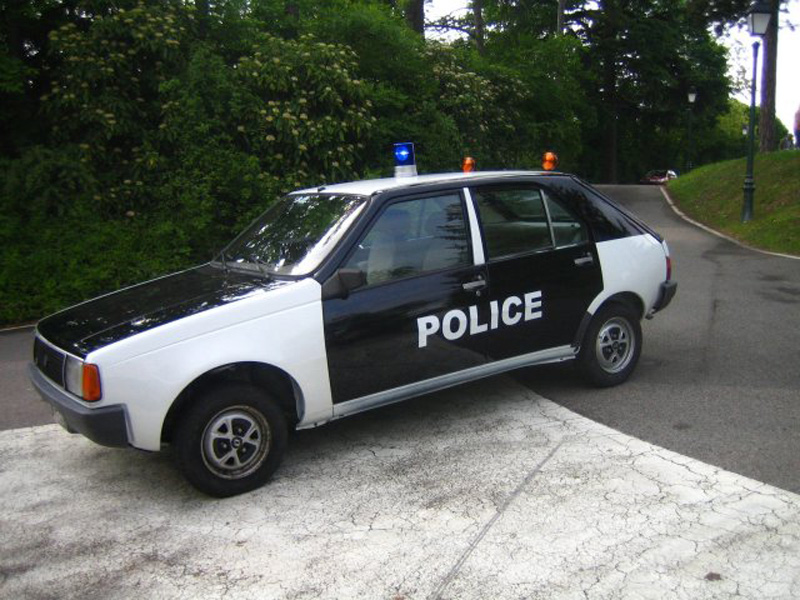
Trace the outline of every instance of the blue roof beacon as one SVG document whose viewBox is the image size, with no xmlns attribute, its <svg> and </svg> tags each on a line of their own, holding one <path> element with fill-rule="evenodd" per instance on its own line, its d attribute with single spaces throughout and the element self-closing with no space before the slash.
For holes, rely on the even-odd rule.
<svg viewBox="0 0 800 600">
<path fill-rule="evenodd" d="M 415 158 L 414 144 L 412 142 L 394 143 L 395 167 L 394 175 L 396 178 L 405 177 L 410 177 L 417 176 L 417 172 Z"/>
</svg>

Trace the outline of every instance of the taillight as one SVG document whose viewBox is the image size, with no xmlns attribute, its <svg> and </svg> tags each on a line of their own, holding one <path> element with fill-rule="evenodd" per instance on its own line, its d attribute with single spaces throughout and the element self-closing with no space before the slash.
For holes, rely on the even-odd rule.
<svg viewBox="0 0 800 600">
<path fill-rule="evenodd" d="M 668 254 L 666 257 L 666 281 L 671 281 L 672 267 L 672 263 L 671 258 Z"/>
</svg>

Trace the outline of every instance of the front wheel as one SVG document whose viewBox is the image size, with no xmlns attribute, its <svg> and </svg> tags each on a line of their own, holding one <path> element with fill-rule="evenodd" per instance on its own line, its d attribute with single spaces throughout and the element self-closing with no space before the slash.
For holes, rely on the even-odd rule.
<svg viewBox="0 0 800 600">
<path fill-rule="evenodd" d="M 613 303 L 600 309 L 595 315 L 586 332 L 578 358 L 579 366 L 586 380 L 597 387 L 607 387 L 617 385 L 625 381 L 636 367 L 642 349 L 642 338 L 641 327 L 638 316 L 634 310 L 625 304 Z"/>
<path fill-rule="evenodd" d="M 179 468 L 190 483 L 204 493 L 217 497 L 227 497 L 253 490 L 263 485 L 279 465 L 287 443 L 287 427 L 285 417 L 276 403 L 259 389 L 246 384 L 225 384 L 210 389 L 198 397 L 178 426 L 175 437 L 176 456 Z"/>
</svg>

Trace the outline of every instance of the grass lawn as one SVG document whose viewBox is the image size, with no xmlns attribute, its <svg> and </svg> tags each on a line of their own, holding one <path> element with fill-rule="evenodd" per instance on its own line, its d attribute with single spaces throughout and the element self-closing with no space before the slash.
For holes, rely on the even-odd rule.
<svg viewBox="0 0 800 600">
<path fill-rule="evenodd" d="M 756 155 L 754 171 L 755 188 L 754 201 L 754 218 L 748 223 L 741 223 L 741 212 L 743 201 L 743 185 L 746 167 L 745 158 L 703 166 L 671 182 L 668 186 L 669 195 L 687 215 L 750 246 L 781 253 L 800 255 L 800 150 L 760 154 Z"/>
</svg>

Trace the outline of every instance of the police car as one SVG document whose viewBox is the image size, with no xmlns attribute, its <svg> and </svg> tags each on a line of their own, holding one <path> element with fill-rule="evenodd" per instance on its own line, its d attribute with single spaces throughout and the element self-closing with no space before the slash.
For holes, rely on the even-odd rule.
<svg viewBox="0 0 800 600">
<path fill-rule="evenodd" d="M 574 176 L 556 172 L 474 172 L 416 176 L 413 165 L 401 164 L 396 177 L 323 186 L 292 192 L 276 203 L 209 263 L 122 290 L 70 308 L 42 320 L 36 330 L 30 378 L 68 432 L 78 432 L 99 444 L 155 451 L 171 444 L 180 470 L 195 487 L 215 497 L 238 494 L 261 486 L 277 468 L 287 443 L 288 430 L 315 427 L 343 417 L 519 367 L 573 360 L 591 383 L 604 387 L 624 382 L 635 368 L 642 348 L 640 320 L 667 306 L 675 292 L 667 243 L 643 222 Z M 398 162 L 413 162 L 413 152 L 400 147 Z"/>
</svg>

